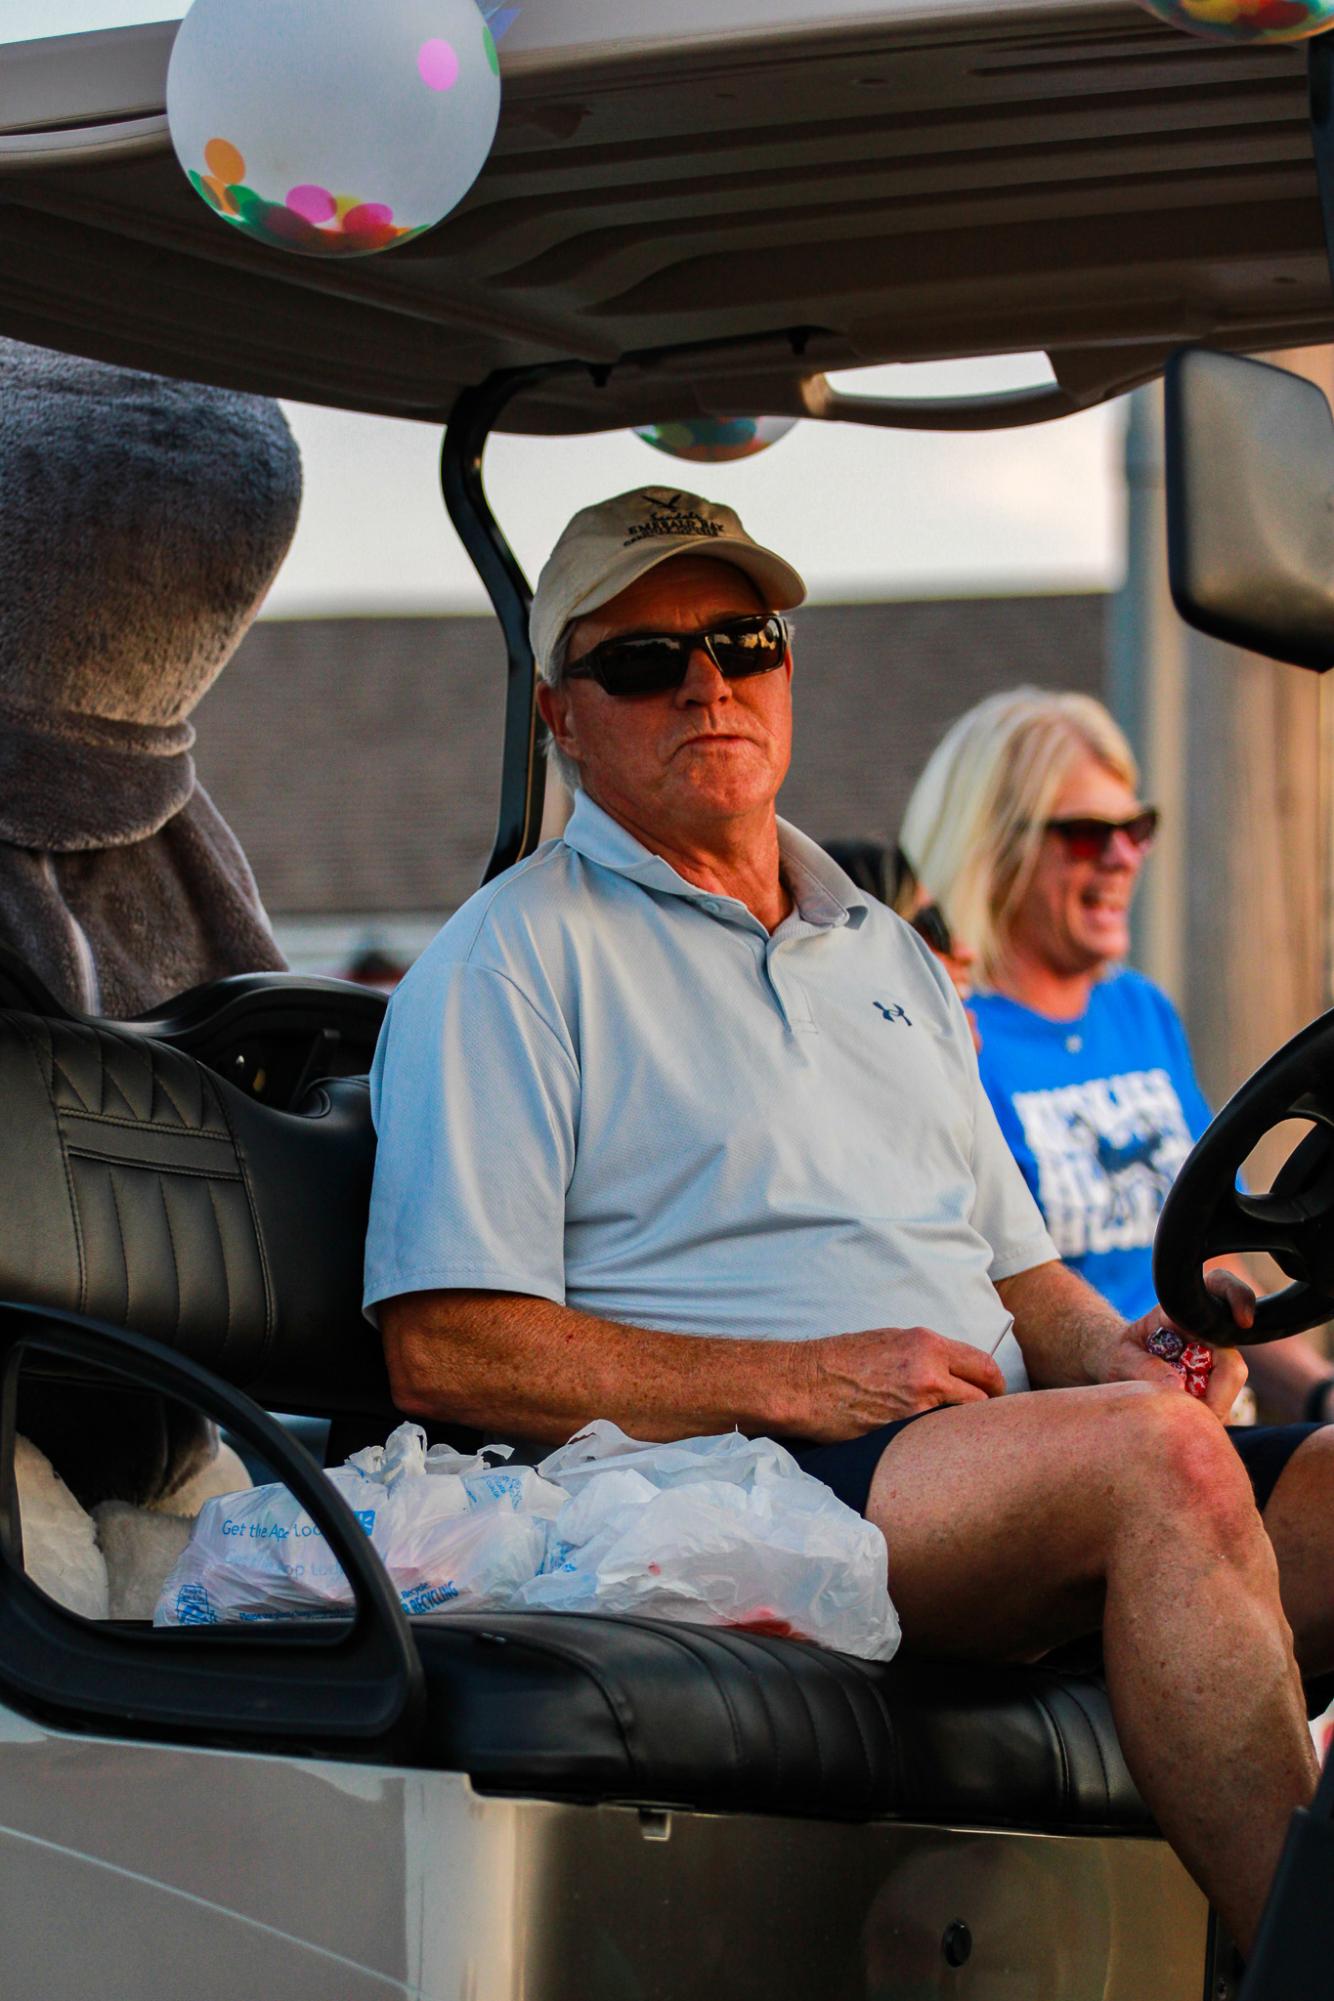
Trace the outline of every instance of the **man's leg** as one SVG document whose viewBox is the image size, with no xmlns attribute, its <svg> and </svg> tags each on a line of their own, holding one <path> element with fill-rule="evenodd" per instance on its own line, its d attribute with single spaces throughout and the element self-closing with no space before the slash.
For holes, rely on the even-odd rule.
<svg viewBox="0 0 1334 2001">
<path fill-rule="evenodd" d="M 1312 1797 L 1315 1763 L 1273 1555 L 1242 1467 L 1217 1419 L 1178 1392 L 1129 1384 L 1010 1397 L 957 1407 L 906 1429 L 886 1447 L 866 1511 L 887 1536 L 891 1590 L 908 1643 L 921 1652 L 996 1659 L 1029 1657 L 1102 1624 L 1109 1690 L 1127 1762 L 1160 1826 L 1245 1950 L 1249 1950 L 1292 1811 Z"/>
<path fill-rule="evenodd" d="M 1325 1426 L 1307 1436 L 1289 1460 L 1264 1511 L 1263 1521 L 1278 1558 L 1282 1604 L 1294 1637 L 1295 1652 L 1304 1674 L 1325 1674 L 1334 1668 L 1334 1426 Z"/>
</svg>

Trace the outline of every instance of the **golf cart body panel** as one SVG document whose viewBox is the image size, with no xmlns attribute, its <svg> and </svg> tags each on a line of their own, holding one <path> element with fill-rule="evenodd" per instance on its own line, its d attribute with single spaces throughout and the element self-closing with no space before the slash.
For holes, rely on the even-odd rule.
<svg viewBox="0 0 1334 2001">
<path fill-rule="evenodd" d="M 1037 405 L 985 400 L 942 421 L 985 424 L 1078 408 L 1157 373 L 1170 349 L 1191 338 L 1242 351 L 1326 339 L 1334 328 L 1307 125 L 1303 57 L 1295 48 L 1226 48 L 1193 42 L 1129 4 L 966 4 L 966 0 L 847 5 L 673 9 L 670 29 L 649 1 L 548 0 L 523 12 L 504 43 L 505 94 L 496 148 L 467 200 L 434 231 L 389 255 L 343 263 L 275 254 L 226 227 L 191 191 L 170 149 L 162 107 L 174 23 L 20 44 L 0 57 L 0 328 L 15 336 L 169 374 L 403 417 L 445 420 L 461 391 L 501 371 L 563 361 L 584 363 L 513 398 L 499 422 L 518 431 L 583 432 L 702 413 L 788 412 L 887 421 L 893 413 L 831 405 L 823 372 L 892 360 L 1047 350 L 1061 391 Z"/>
<path fill-rule="evenodd" d="M 407 1999 L 606 2001 L 702 1993 L 953 1994 L 1032 2001 L 1031 1968 L 1040 1963 L 1054 1984 L 1043 1991 L 1093 2001 L 1199 2001 L 1207 1915 L 1203 1899 L 1162 1842 L 887 1823 L 850 1824 L 483 1796 L 461 1774 L 70 1737 L 0 1710 L 0 1888 L 7 1979 L 15 1993 L 137 1995 L 153 1991 L 224 2001 L 249 1992 L 302 2001 Z"/>
</svg>

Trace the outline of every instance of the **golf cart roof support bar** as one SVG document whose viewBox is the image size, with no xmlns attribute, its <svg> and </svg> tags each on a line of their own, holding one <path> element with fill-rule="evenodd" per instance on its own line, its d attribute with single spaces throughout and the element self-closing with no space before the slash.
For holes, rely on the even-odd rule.
<svg viewBox="0 0 1334 2001">
<path fill-rule="evenodd" d="M 1334 284 L 1334 37 L 1327 33 L 1312 38 L 1308 44 L 1308 79 L 1311 134 L 1316 167 L 1326 251 Z"/>
<path fill-rule="evenodd" d="M 476 388 L 461 393 L 451 412 L 442 447 L 441 480 L 446 509 L 482 582 L 498 618 L 505 642 L 507 682 L 499 810 L 494 846 L 482 880 L 487 881 L 529 853 L 537 845 L 544 803 L 545 761 L 540 752 L 534 660 L 527 630 L 533 592 L 488 503 L 483 481 L 483 457 L 488 437 L 498 417 L 516 393 L 551 374 L 569 371 L 569 363 L 498 372 Z"/>
</svg>

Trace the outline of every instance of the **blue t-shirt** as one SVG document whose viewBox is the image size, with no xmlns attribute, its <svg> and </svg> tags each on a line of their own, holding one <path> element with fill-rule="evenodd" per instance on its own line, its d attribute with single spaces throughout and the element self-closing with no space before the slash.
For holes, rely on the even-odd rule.
<svg viewBox="0 0 1334 2001">
<path fill-rule="evenodd" d="M 980 996 L 972 1003 L 982 1041 L 979 1071 L 1003 1132 L 1040 1207 L 1060 1255 L 1128 1318 L 1136 1318 L 1155 1304 L 1150 1257 L 1162 1201 L 1191 1147 L 1210 1121 L 1211 1113 L 1197 1083 L 1182 1023 L 1168 997 L 1144 976 L 1124 970 L 1095 986 L 1083 1018 L 1055 1021 L 1001 996 Z"/>
</svg>

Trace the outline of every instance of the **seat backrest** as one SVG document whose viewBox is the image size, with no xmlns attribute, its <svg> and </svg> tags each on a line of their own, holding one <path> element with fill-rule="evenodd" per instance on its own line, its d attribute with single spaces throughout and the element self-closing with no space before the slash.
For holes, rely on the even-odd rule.
<svg viewBox="0 0 1334 2001">
<path fill-rule="evenodd" d="M 269 972 L 235 974 L 217 978 L 168 999 L 129 1021 L 109 1020 L 66 1007 L 52 995 L 22 956 L 0 940 L 0 1008 L 51 1019 L 89 1023 L 181 1049 L 267 1104 L 291 1110 L 304 1102 L 308 1084 L 316 1078 L 359 1076 L 368 1070 L 388 1003 L 384 994 L 345 980 Z"/>
<path fill-rule="evenodd" d="M 70 1309 L 136 1329 L 180 1350 L 274 1409 L 332 1414 L 393 1412 L 378 1339 L 361 1314 L 362 1258 L 375 1144 L 366 1078 L 342 1078 L 315 1085 L 301 1113 L 279 1112 L 254 1100 L 179 1049 L 97 1024 L 4 1011 L 0 1024 L 0 1297 Z"/>
</svg>

